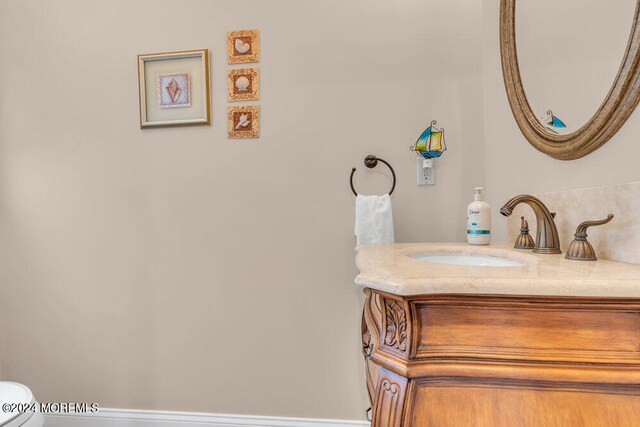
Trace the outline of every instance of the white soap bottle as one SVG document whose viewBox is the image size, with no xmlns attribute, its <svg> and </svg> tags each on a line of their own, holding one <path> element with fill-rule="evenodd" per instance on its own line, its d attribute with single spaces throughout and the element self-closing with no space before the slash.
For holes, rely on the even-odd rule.
<svg viewBox="0 0 640 427">
<path fill-rule="evenodd" d="M 467 240 L 469 244 L 476 245 L 488 245 L 491 241 L 491 210 L 490 205 L 483 200 L 484 187 L 477 187 L 474 191 L 474 201 L 468 205 L 467 212 Z"/>
</svg>

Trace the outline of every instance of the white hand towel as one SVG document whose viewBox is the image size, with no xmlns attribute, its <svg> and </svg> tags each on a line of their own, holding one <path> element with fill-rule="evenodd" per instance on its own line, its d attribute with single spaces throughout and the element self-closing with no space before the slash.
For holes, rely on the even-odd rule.
<svg viewBox="0 0 640 427">
<path fill-rule="evenodd" d="M 389 194 L 381 195 L 366 196 L 358 195 L 356 198 L 356 208 L 355 233 L 358 245 L 372 243 L 394 243 L 394 233 L 391 200 Z"/>
</svg>

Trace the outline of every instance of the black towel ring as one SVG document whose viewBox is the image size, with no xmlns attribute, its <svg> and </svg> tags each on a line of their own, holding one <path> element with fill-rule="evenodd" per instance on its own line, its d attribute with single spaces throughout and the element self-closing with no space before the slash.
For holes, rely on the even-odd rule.
<svg viewBox="0 0 640 427">
<path fill-rule="evenodd" d="M 391 172 L 392 173 L 393 181 L 391 189 L 388 194 L 391 195 L 395 189 L 396 183 L 396 175 L 394 170 L 388 162 L 381 158 L 377 157 L 373 155 L 367 155 L 364 160 L 364 165 L 368 168 L 372 168 L 376 167 L 379 161 L 387 165 Z M 351 171 L 350 180 L 350 185 L 353 193 L 357 196 L 358 194 L 355 189 L 353 183 L 353 176 L 356 170 L 355 166 Z"/>
</svg>

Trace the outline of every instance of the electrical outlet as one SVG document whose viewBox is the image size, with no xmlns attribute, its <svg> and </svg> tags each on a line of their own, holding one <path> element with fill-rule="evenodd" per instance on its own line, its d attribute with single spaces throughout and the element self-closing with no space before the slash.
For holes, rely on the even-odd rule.
<svg viewBox="0 0 640 427">
<path fill-rule="evenodd" d="M 431 167 L 425 168 L 423 167 L 425 159 L 419 157 L 416 159 L 417 171 L 417 185 L 420 186 L 431 185 L 435 185 L 435 168 Z M 431 159 L 432 164 L 435 163 Z"/>
</svg>

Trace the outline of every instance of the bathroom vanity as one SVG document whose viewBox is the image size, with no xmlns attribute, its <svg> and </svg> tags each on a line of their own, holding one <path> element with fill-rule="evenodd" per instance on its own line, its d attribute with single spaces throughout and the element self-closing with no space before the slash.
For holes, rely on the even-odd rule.
<svg viewBox="0 0 640 427">
<path fill-rule="evenodd" d="M 372 426 L 506 426 L 640 426 L 640 266 L 604 260 L 592 262 L 566 260 L 563 255 L 538 254 L 514 249 L 509 245 L 474 247 L 464 244 L 390 244 L 358 246 L 356 261 L 360 273 L 354 283 L 363 287 L 366 295 L 362 324 L 363 350 L 367 364 L 367 385 L 372 404 Z M 429 254 L 444 255 L 444 259 L 432 259 Z M 490 266 L 477 256 L 496 257 L 488 259 Z"/>
</svg>

